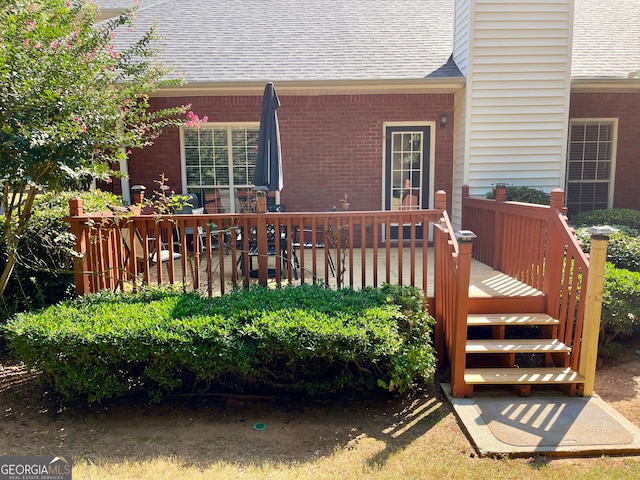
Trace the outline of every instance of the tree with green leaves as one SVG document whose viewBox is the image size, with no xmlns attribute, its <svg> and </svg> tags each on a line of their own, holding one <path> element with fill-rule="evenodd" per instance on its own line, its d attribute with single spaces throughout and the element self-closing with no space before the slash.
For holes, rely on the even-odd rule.
<svg viewBox="0 0 640 480">
<path fill-rule="evenodd" d="M 143 33 L 127 47 L 117 49 L 114 42 L 122 28 L 133 29 L 137 6 L 108 22 L 96 23 L 98 8 L 84 0 L 2 0 L 0 7 L 0 182 L 2 189 L 1 236 L 5 257 L 0 262 L 4 265 L 0 280 L 0 295 L 4 292 L 20 254 L 21 237 L 31 217 L 34 200 L 38 192 L 59 191 L 79 179 L 106 179 L 117 174 L 115 166 L 135 148 L 142 148 L 151 144 L 164 128 L 193 122 L 198 118 L 185 106 L 153 111 L 149 109 L 149 95 L 163 86 L 180 84 L 182 80 L 174 76 L 157 59 L 156 34 L 153 28 Z"/>
</svg>

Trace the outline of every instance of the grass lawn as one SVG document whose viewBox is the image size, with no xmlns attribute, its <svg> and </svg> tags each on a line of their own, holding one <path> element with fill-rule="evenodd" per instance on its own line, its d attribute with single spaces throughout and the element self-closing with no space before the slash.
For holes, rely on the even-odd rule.
<svg viewBox="0 0 640 480">
<path fill-rule="evenodd" d="M 187 396 L 152 405 L 142 402 L 123 401 L 101 406 L 60 405 L 35 381 L 35 377 L 5 355 L 0 355 L 0 409 L 4 416 L 0 433 L 0 455 L 71 455 L 74 463 L 73 479 L 161 480 L 166 479 L 403 479 L 581 479 L 640 479 L 640 457 L 611 457 L 555 459 L 548 457 L 492 459 L 478 456 L 437 385 L 426 386 L 423 390 L 389 400 L 340 401 L 309 404 L 288 400 L 249 397 Z M 640 426 L 640 355 L 635 353 L 640 347 L 640 338 L 625 346 L 623 358 L 605 363 L 596 374 L 596 393 L 636 425 Z M 258 422 L 267 424 L 263 431 L 252 428 Z"/>
</svg>

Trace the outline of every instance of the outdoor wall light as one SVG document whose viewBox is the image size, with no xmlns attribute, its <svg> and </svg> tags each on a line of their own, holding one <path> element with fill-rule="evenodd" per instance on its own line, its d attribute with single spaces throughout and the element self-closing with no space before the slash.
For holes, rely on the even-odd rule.
<svg viewBox="0 0 640 480">
<path fill-rule="evenodd" d="M 447 126 L 448 122 L 448 116 L 446 113 L 442 113 L 444 114 L 441 114 L 439 122 L 441 128 L 445 128 Z"/>
</svg>

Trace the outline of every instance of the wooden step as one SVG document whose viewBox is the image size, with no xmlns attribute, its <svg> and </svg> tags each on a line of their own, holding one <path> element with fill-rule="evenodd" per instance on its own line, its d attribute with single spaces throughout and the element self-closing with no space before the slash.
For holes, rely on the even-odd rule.
<svg viewBox="0 0 640 480">
<path fill-rule="evenodd" d="M 545 311 L 546 305 L 546 297 L 543 293 L 533 296 L 490 297 L 478 298 L 469 297 L 469 302 L 468 309 L 469 313 L 481 313 L 479 314 L 491 313 L 512 314 L 517 312 L 521 312 L 525 314 L 529 312 L 541 312 Z"/>
<path fill-rule="evenodd" d="M 553 368 L 473 368 L 465 369 L 464 380 L 466 384 L 506 384 L 510 385 L 537 384 L 558 384 L 581 383 L 585 383 L 585 378 L 569 368 L 555 367 Z"/>
<path fill-rule="evenodd" d="M 570 347 L 555 339 L 482 339 L 478 340 L 467 340 L 466 349 L 466 353 L 559 353 L 572 352 Z"/>
<path fill-rule="evenodd" d="M 540 313 L 518 313 L 516 314 L 469 314 L 467 322 L 468 326 L 518 326 L 555 325 L 559 324 L 559 320 L 555 319 L 548 315 Z"/>
</svg>

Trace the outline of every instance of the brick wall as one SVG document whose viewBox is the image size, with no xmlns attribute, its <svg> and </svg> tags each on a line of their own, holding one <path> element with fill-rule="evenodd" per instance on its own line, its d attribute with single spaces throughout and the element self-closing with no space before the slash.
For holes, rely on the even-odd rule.
<svg viewBox="0 0 640 480">
<path fill-rule="evenodd" d="M 638 183 L 640 179 L 640 93 L 572 93 L 571 98 L 570 118 L 618 118 L 618 135 L 616 159 L 614 202 L 613 208 L 631 208 L 640 209 L 640 196 L 638 192 Z"/>
<path fill-rule="evenodd" d="M 351 210 L 380 210 L 382 203 L 383 159 L 383 122 L 412 122 L 437 121 L 443 112 L 449 113 L 450 121 L 446 128 L 436 127 L 435 156 L 435 190 L 445 190 L 450 200 L 452 186 L 453 96 L 446 94 L 416 95 L 415 94 L 390 95 L 293 96 L 289 97 L 280 96 L 281 106 L 278 110 L 283 160 L 284 187 L 281 193 L 281 202 L 287 204 L 289 211 L 327 211 L 347 194 Z M 169 129 L 158 138 L 153 146 L 133 153 L 129 163 L 131 185 L 144 184 L 149 192 L 156 185 L 152 182 L 162 173 L 169 177 L 169 184 L 179 192 L 182 183 L 181 176 L 179 136 L 177 129 Z M 210 122 L 260 122 L 261 96 L 216 97 L 153 98 L 152 105 L 160 108 L 180 104 L 191 104 L 194 112 L 201 117 L 207 115 Z"/>
</svg>

